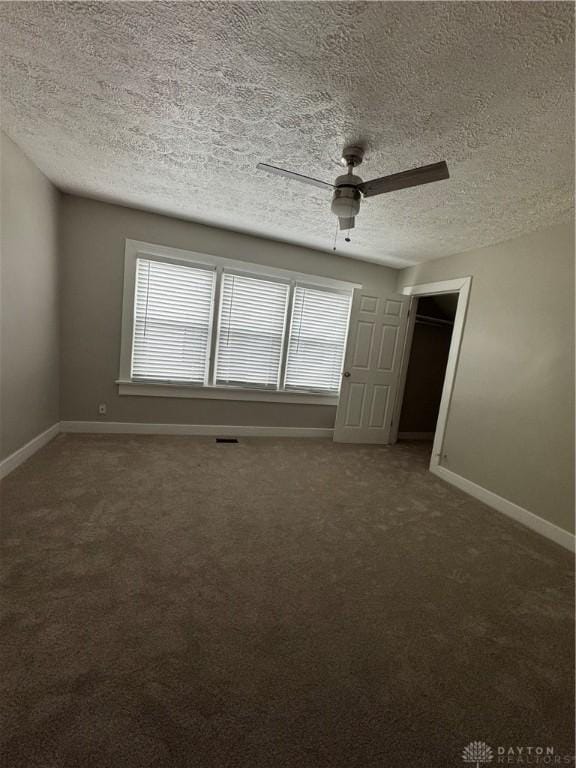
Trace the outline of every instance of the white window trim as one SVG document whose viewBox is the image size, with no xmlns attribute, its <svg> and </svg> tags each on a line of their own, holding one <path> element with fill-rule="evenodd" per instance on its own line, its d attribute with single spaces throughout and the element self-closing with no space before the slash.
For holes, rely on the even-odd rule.
<svg viewBox="0 0 576 768">
<path fill-rule="evenodd" d="M 213 319 L 219 315 L 220 288 L 222 270 L 226 269 L 251 276 L 285 281 L 310 287 L 346 293 L 352 293 L 355 288 L 362 288 L 360 284 L 257 264 L 139 241 L 126 238 L 125 255 L 120 363 L 120 369 L 118 381 L 119 395 L 183 398 L 218 399 L 326 405 L 336 406 L 340 395 L 291 390 L 268 390 L 252 387 L 214 386 L 159 382 L 132 381 L 131 376 L 131 361 L 134 325 L 136 261 L 138 257 L 180 263 L 216 270 L 214 306 L 210 335 L 212 340 L 217 331 L 217 324 Z M 208 364 L 210 382 L 216 357 L 211 354 Z M 281 375 L 285 369 L 287 346 L 285 345 L 281 366 Z M 214 349 L 213 341 L 210 348 Z"/>
</svg>

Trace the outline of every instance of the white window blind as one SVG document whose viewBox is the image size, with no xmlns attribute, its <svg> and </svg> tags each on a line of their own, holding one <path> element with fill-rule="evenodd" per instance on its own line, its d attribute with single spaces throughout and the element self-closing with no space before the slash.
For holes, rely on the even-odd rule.
<svg viewBox="0 0 576 768">
<path fill-rule="evenodd" d="M 283 345 L 286 310 L 289 286 L 285 283 L 224 272 L 222 279 L 220 317 L 215 372 L 216 384 L 254 385 L 260 387 L 278 388 Z"/>
<path fill-rule="evenodd" d="M 136 268 L 136 282 L 132 363 L 132 378 L 137 379 L 183 382 L 205 384 L 207 371 L 215 273 L 213 269 L 205 269 L 185 265 L 138 258 Z"/>
<path fill-rule="evenodd" d="M 288 345 L 285 385 L 286 389 L 303 389 L 337 393 L 340 389 L 341 376 L 350 309 L 350 295 L 346 294 L 296 285 L 294 295 L 290 337 Z"/>
</svg>

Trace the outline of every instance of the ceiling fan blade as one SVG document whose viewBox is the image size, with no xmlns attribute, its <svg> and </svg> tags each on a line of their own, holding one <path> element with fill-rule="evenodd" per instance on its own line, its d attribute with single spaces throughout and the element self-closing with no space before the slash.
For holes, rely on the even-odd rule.
<svg viewBox="0 0 576 768">
<path fill-rule="evenodd" d="M 429 183 L 449 178 L 449 173 L 447 165 L 445 161 L 436 163 L 379 178 L 364 182 L 358 187 L 366 197 Z"/>
<path fill-rule="evenodd" d="M 257 169 L 265 171 L 269 173 L 282 176 L 296 180 L 307 184 L 316 186 L 323 189 L 333 189 L 333 184 L 332 184 L 294 172 L 283 169 L 263 163 L 257 163 Z"/>
<path fill-rule="evenodd" d="M 351 229 L 355 227 L 355 217 L 351 217 L 347 218 L 339 217 L 339 229 L 344 230 Z"/>
</svg>

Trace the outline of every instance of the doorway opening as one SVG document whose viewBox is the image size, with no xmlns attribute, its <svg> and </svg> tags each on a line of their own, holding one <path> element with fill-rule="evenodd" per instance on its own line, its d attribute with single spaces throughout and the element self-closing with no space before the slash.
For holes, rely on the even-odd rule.
<svg viewBox="0 0 576 768">
<path fill-rule="evenodd" d="M 420 298 L 434 299 L 441 312 L 449 313 L 443 319 L 450 320 L 453 299 L 448 299 L 442 310 L 443 303 L 438 301 L 439 297 L 453 294 L 457 297 L 455 311 L 451 321 L 452 326 L 447 359 L 445 364 L 441 395 L 436 419 L 430 463 L 430 469 L 433 473 L 441 475 L 443 461 L 448 461 L 444 444 L 453 390 L 455 383 L 470 294 L 472 278 L 469 276 L 436 282 L 407 286 L 402 289 L 403 294 L 411 297 L 409 320 L 406 332 L 399 377 L 398 394 L 395 405 L 394 426 L 391 436 L 391 442 L 395 442 L 398 437 L 399 430 L 400 414 L 403 404 L 408 365 L 410 360 L 414 330 L 416 326 L 416 315 L 432 311 L 429 301 L 420 305 Z"/>
<path fill-rule="evenodd" d="M 429 442 L 431 447 L 435 434 L 452 337 L 459 293 L 456 292 L 415 297 L 411 311 L 414 315 L 411 343 L 408 356 L 403 396 L 400 409 L 398 429 L 398 440 L 417 440 Z"/>
</svg>

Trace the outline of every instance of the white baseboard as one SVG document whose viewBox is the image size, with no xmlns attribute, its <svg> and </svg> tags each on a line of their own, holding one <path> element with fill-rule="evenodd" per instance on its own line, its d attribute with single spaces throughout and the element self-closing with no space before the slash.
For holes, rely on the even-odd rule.
<svg viewBox="0 0 576 768">
<path fill-rule="evenodd" d="M 549 522 L 520 506 L 439 465 L 430 466 L 431 472 L 442 479 L 489 506 L 573 552 L 575 551 L 575 536 L 569 532 Z"/>
<path fill-rule="evenodd" d="M 232 437 L 286 437 L 309 438 L 331 438 L 333 434 L 333 428 L 279 427 L 249 426 L 174 424 L 153 424 L 136 422 L 76 421 L 63 421 L 60 425 L 62 432 L 75 433 L 122 434 L 151 434 Z"/>
<path fill-rule="evenodd" d="M 398 439 L 403 440 L 426 440 L 433 441 L 435 432 L 398 432 Z"/>
<path fill-rule="evenodd" d="M 38 435 L 19 449 L 0 462 L 0 479 L 3 478 L 23 463 L 41 448 L 53 439 L 60 432 L 60 424 L 56 423 L 44 432 Z"/>
</svg>

